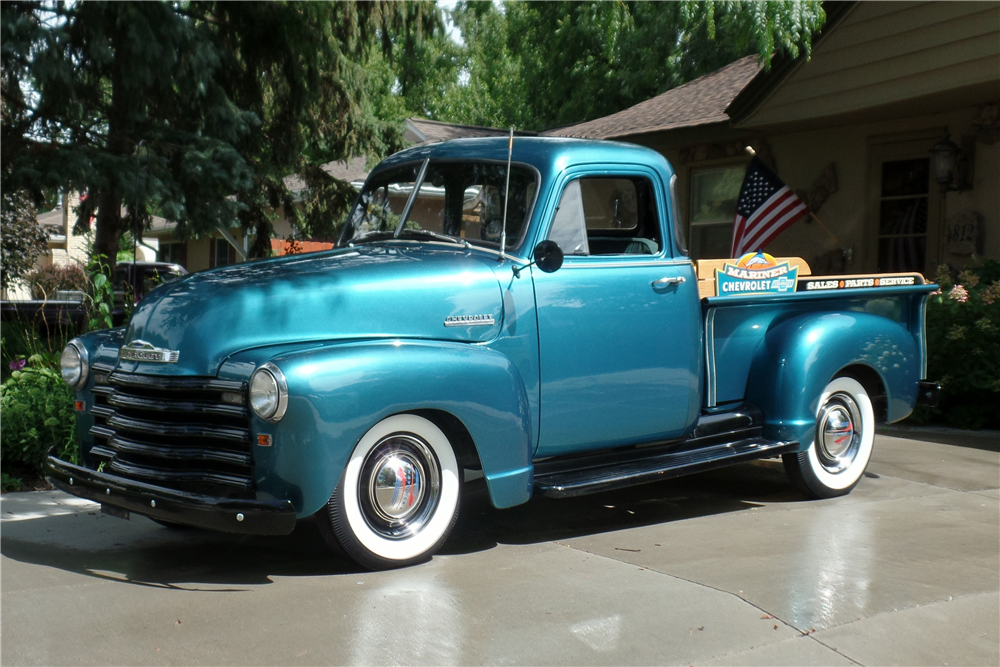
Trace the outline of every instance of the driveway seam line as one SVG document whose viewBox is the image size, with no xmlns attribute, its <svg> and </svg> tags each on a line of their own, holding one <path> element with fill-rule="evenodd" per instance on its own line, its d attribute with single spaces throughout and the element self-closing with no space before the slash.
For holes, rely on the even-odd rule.
<svg viewBox="0 0 1000 667">
<path fill-rule="evenodd" d="M 864 664 L 852 658 L 836 648 L 827 644 L 815 637 L 813 633 L 807 633 L 806 636 L 813 641 L 841 656 L 848 660 L 852 663 L 859 666 L 864 667 Z"/>
<path fill-rule="evenodd" d="M 928 482 L 909 479 L 905 477 L 901 477 L 897 475 L 878 473 L 872 473 L 877 474 L 881 477 L 887 477 L 905 481 L 918 484 L 923 484 L 937 488 L 943 489 L 965 494 L 976 494 L 980 491 L 991 490 L 987 489 L 965 490 Z"/>
<path fill-rule="evenodd" d="M 736 593 L 718 588 L 705 583 L 696 581 L 652 567 L 642 566 L 610 556 L 593 552 L 579 547 L 556 541 L 554 543 L 566 548 L 584 553 L 595 557 L 609 560 L 638 569 L 650 571 L 666 577 L 678 580 L 721 593 L 740 600 L 749 606 L 760 611 L 799 633 L 799 636 L 808 635 L 799 628 L 751 601 Z M 724 657 L 738 651 L 718 656 L 713 656 L 708 659 L 714 659 L 718 657 Z M 856 664 L 861 665 L 844 654 L 844 657 Z M 767 644 L 772 644 L 782 640 L 777 640 L 773 642 Z M 840 653 L 836 649 L 830 649 Z"/>
<path fill-rule="evenodd" d="M 945 604 L 984 595 L 991 595 L 1000 593 L 1000 590 L 987 590 L 955 596 L 950 596 L 951 599 L 940 599 L 897 609 L 884 611 L 859 619 L 852 620 L 826 627 L 815 632 L 826 632 L 824 631 L 845 627 L 862 621 L 874 619 L 884 615 L 896 614 L 911 610 L 930 607 L 941 604 Z"/>
<path fill-rule="evenodd" d="M 555 544 L 590 555 L 609 560 L 639 569 L 644 569 L 665 576 L 722 593 L 737 598 L 752 607 L 772 617 L 788 627 L 800 633 L 799 636 L 809 637 L 826 648 L 840 655 L 856 665 L 864 664 L 815 637 L 815 633 L 844 627 L 865 620 L 875 619 L 883 615 L 893 614 L 914 609 L 952 602 L 981 595 L 989 595 L 1000 591 L 983 591 L 957 596 L 953 596 L 949 599 L 936 600 L 926 603 L 889 611 L 884 611 L 859 619 L 828 626 L 811 632 L 807 630 L 803 630 L 799 627 L 740 595 L 711 585 L 706 583 L 692 580 L 673 573 L 666 572 L 654 567 L 642 566 L 623 560 L 557 541 L 553 541 Z M 714 657 L 708 659 L 725 657 L 739 651 Z M 771 644 L 776 642 L 767 642 Z"/>
</svg>

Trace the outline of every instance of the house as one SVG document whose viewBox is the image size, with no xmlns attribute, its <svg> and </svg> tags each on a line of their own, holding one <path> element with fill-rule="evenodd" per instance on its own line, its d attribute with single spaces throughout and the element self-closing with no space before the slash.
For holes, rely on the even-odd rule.
<svg viewBox="0 0 1000 667">
<path fill-rule="evenodd" d="M 36 259 L 32 271 L 53 266 L 60 267 L 70 265 L 86 266 L 89 258 L 89 246 L 90 240 L 87 235 L 79 235 L 74 233 L 76 218 L 72 205 L 66 205 L 66 202 L 76 202 L 80 195 L 74 193 L 68 193 L 60 196 L 59 204 L 53 209 L 36 215 L 36 224 L 45 231 L 47 236 L 47 251 Z M 18 280 L 3 290 L 2 299 L 27 300 L 32 298 L 29 287 L 24 280 Z M 158 251 L 156 239 L 146 239 L 146 245 L 137 247 L 140 261 L 155 261 Z M 162 218 L 153 217 L 153 228 L 167 226 L 167 221 Z"/>
<path fill-rule="evenodd" d="M 144 233 L 144 238 L 154 240 L 160 248 L 158 260 L 183 264 L 190 272 L 245 261 L 250 243 L 238 225 L 226 228 L 221 227 L 210 235 L 203 235 L 195 239 L 179 239 L 176 234 L 176 224 L 161 220 Z M 410 146 L 464 137 L 501 136 L 507 134 L 508 130 L 443 122 L 420 118 L 410 118 L 405 121 L 404 141 Z M 286 239 L 295 239 L 295 252 L 308 252 L 331 248 L 333 244 L 328 240 L 300 239 L 280 207 L 276 212 L 277 218 L 271 243 L 272 251 L 280 256 L 290 249 Z M 323 165 L 321 169 L 334 178 L 351 183 L 359 191 L 368 174 L 366 157 L 356 157 L 345 161 L 331 162 Z M 296 198 L 300 198 L 307 185 L 301 177 L 293 175 L 284 179 L 285 185 Z M 523 136 L 536 134 L 532 132 L 517 131 L 517 135 Z"/>
<path fill-rule="evenodd" d="M 158 225 L 155 220 L 152 228 L 144 232 L 144 239 L 155 239 L 160 249 L 158 260 L 180 264 L 192 272 L 245 261 L 248 253 L 250 238 L 245 236 L 238 223 L 228 227 L 221 226 L 212 233 L 202 235 L 197 238 L 181 239 L 176 236 L 176 223 L 165 221 Z M 333 178 L 349 182 L 359 190 L 368 174 L 365 157 L 357 157 L 343 162 L 332 162 L 322 165 L 322 169 Z M 284 254 L 286 238 L 297 238 L 297 233 L 280 207 L 275 213 L 274 234 L 271 245 L 276 254 Z M 296 174 L 283 179 L 294 199 L 300 199 L 306 188 L 306 182 Z M 326 243 L 302 240 L 297 251 L 312 251 L 332 247 L 332 243 Z"/>
<path fill-rule="evenodd" d="M 775 255 L 804 257 L 820 272 L 919 271 L 932 276 L 938 263 L 962 265 L 976 255 L 1000 260 L 1000 152 L 998 114 L 1000 95 L 1000 2 L 863 2 L 825 4 L 829 20 L 814 44 L 811 60 L 776 57 L 769 72 L 758 66 L 756 57 L 748 57 L 616 114 L 540 134 L 625 141 L 645 145 L 663 153 L 676 168 L 678 198 L 693 258 L 721 258 L 729 255 L 736 202 L 747 163 L 754 152 L 808 203 L 814 215 L 804 218 L 780 235 L 767 249 Z M 942 153 L 953 159 L 951 173 L 938 173 L 935 157 Z"/>
<path fill-rule="evenodd" d="M 510 133 L 508 129 L 450 123 L 421 118 L 410 118 L 405 121 L 405 129 L 404 140 L 409 146 L 427 143 L 440 142 L 460 138 L 506 136 Z M 538 133 L 531 131 L 515 130 L 515 136 L 537 136 Z"/>
</svg>

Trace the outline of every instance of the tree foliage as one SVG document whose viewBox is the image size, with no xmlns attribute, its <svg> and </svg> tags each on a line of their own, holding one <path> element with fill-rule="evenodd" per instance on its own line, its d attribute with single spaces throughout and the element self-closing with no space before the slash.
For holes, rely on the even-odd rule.
<svg viewBox="0 0 1000 667">
<path fill-rule="evenodd" d="M 537 129 L 584 121 L 618 111 L 714 70 L 744 55 L 755 54 L 768 67 L 773 53 L 810 54 L 812 36 L 826 19 L 820 2 L 744 2 L 736 0 L 716 2 L 525 2 L 514 0 L 498 6 L 490 2 L 460 2 L 452 14 L 465 42 L 462 70 L 467 80 L 449 88 L 439 119 L 467 123 Z"/>
<path fill-rule="evenodd" d="M 627 2 L 460 2 L 450 15 L 463 35 L 464 45 L 447 38 L 442 9 L 432 2 L 251 3 L 247 2 L 63 2 L 16 0 L 2 4 L 2 191 L 25 191 L 38 203 L 44 193 L 63 188 L 89 192 L 78 211 L 78 232 L 98 213 L 93 249 L 114 261 L 120 235 L 148 223 L 152 211 L 178 224 L 179 235 L 198 235 L 238 224 L 255 240 L 253 254 L 268 254 L 275 216 L 282 213 L 307 234 L 326 236 L 355 193 L 320 168 L 325 163 L 364 154 L 371 161 L 402 146 L 401 120 L 410 115 L 482 125 L 542 129 L 611 114 L 754 52 L 767 64 L 772 53 L 805 54 L 825 17 L 818 2 L 746 2 L 737 0 L 667 3 Z M 308 190 L 291 193 L 284 179 L 293 173 L 303 176 Z"/>
<path fill-rule="evenodd" d="M 0 227 L 0 247 L 2 251 L 0 258 L 0 284 L 6 288 L 14 281 L 24 277 L 30 272 L 37 258 L 47 251 L 47 235 L 37 224 L 35 211 L 32 200 L 25 192 L 11 191 L 4 188 L 2 199 L 2 227 Z"/>
<path fill-rule="evenodd" d="M 298 212 L 282 178 L 298 171 L 315 181 L 306 212 L 334 212 L 343 205 L 344 191 L 317 169 L 323 162 L 363 154 L 378 156 L 400 145 L 398 124 L 375 116 L 364 59 L 374 42 L 388 38 L 407 23 L 393 3 L 85 2 L 72 3 L 8 2 L 2 8 L 3 101 L 12 108 L 11 121 L 3 126 L 3 186 L 37 193 L 46 188 L 71 188 L 90 192 L 78 215 L 85 222 L 96 207 L 95 252 L 114 259 L 120 233 L 148 221 L 150 209 L 179 224 L 180 235 L 205 233 L 236 221 L 257 237 L 257 252 L 269 250 L 272 211 L 282 205 L 293 218 Z"/>
</svg>

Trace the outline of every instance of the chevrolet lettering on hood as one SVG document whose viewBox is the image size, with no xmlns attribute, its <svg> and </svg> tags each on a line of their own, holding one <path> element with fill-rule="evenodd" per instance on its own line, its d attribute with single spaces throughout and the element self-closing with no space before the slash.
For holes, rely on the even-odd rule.
<svg viewBox="0 0 1000 667">
<path fill-rule="evenodd" d="M 445 318 L 444 326 L 449 327 L 482 326 L 492 326 L 495 322 L 494 315 L 486 314 L 474 315 L 452 316 Z"/>
<path fill-rule="evenodd" d="M 145 341 L 139 340 L 135 340 L 119 349 L 119 358 L 123 360 L 162 363 L 177 363 L 179 356 L 179 351 L 159 348 Z"/>
</svg>

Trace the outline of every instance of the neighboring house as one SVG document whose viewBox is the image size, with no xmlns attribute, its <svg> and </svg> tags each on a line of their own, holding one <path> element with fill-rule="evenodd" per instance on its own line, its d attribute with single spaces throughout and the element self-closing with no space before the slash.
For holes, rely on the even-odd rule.
<svg viewBox="0 0 1000 667">
<path fill-rule="evenodd" d="M 827 4 L 828 21 L 813 47 L 812 60 L 775 58 L 770 72 L 758 68 L 756 57 L 748 57 L 616 114 L 540 134 L 626 141 L 649 146 L 664 154 L 676 168 L 678 196 L 693 258 L 728 257 L 735 206 L 751 147 L 816 212 L 788 229 L 767 248 L 774 255 L 805 257 L 819 272 L 918 271 L 932 275 L 938 262 L 962 265 L 975 254 L 1000 260 L 1000 128 L 997 103 L 1000 99 L 1000 2 L 866 2 Z M 932 149 L 948 136 L 961 150 L 954 180 L 960 189 L 944 192 L 938 183 Z"/>
<path fill-rule="evenodd" d="M 176 224 L 161 220 L 143 234 L 145 239 L 155 239 L 159 244 L 160 251 L 158 260 L 179 263 L 192 272 L 245 261 L 249 242 L 238 225 L 193 239 L 181 240 L 175 236 Z M 454 138 L 505 135 L 510 130 L 448 123 L 418 118 L 412 118 L 405 121 L 404 141 L 409 145 L 443 141 Z M 295 239 L 295 252 L 311 252 L 330 248 L 334 245 L 330 240 L 302 239 L 279 207 L 271 246 L 276 255 L 284 255 L 289 246 L 285 239 Z M 334 178 L 351 183 L 359 191 L 368 174 L 366 157 L 357 157 L 345 162 L 331 162 L 322 166 L 323 170 Z M 284 179 L 285 185 L 298 200 L 306 188 L 305 181 L 296 174 Z M 536 133 L 517 131 L 518 136 L 534 135 Z"/>
<path fill-rule="evenodd" d="M 59 205 L 53 210 L 36 215 L 37 223 L 48 235 L 47 252 L 39 256 L 34 265 L 32 271 L 53 266 L 79 265 L 86 266 L 88 261 L 88 248 L 89 240 L 86 235 L 78 235 L 73 232 L 76 220 L 76 215 L 71 206 L 66 206 L 65 201 L 76 202 L 79 198 L 78 193 L 70 193 L 61 197 Z M 31 299 L 30 289 L 22 279 L 3 291 L 3 299 L 20 300 Z M 157 240 L 146 240 L 147 247 L 138 246 L 139 257 L 140 261 L 155 261 L 157 253 Z M 162 218 L 154 217 L 153 224 L 163 226 L 168 222 Z"/>
<path fill-rule="evenodd" d="M 453 139 L 462 138 L 508 136 L 509 129 L 448 123 L 420 118 L 410 118 L 405 121 L 406 131 L 404 135 L 404 141 L 409 145 L 447 141 Z M 538 136 L 536 132 L 515 130 L 515 136 Z"/>
<path fill-rule="evenodd" d="M 175 234 L 177 224 L 165 221 L 161 225 L 154 224 L 153 228 L 144 232 L 144 238 L 157 240 L 160 248 L 159 261 L 166 261 L 180 264 L 192 272 L 245 261 L 251 239 L 244 236 L 239 224 L 223 229 L 221 225 L 218 230 L 195 239 L 178 239 Z M 368 174 L 365 157 L 357 157 L 345 162 L 331 162 L 322 166 L 323 170 L 332 177 L 349 182 L 359 190 Z M 274 224 L 274 236 L 271 245 L 277 255 L 284 254 L 286 238 L 299 238 L 280 207 L 276 212 L 277 218 Z M 306 188 L 305 181 L 301 177 L 294 175 L 285 178 L 284 182 L 295 199 L 299 199 Z M 316 243 L 308 240 L 300 241 L 300 251 L 313 251 L 332 247 L 332 243 Z"/>
</svg>

